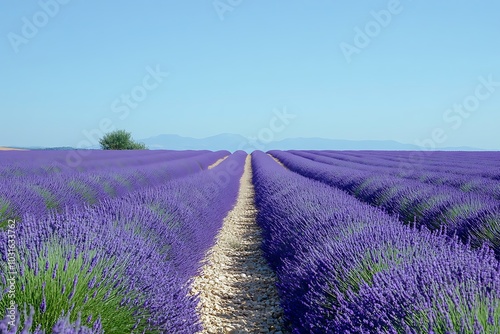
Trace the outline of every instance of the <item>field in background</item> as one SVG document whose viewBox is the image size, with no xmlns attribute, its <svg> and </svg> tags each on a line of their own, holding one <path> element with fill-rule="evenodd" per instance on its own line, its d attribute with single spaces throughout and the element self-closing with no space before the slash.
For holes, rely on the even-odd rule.
<svg viewBox="0 0 500 334">
<path fill-rule="evenodd" d="M 262 237 L 262 254 L 278 279 L 277 284 L 286 330 L 298 333 L 500 333 L 500 152 L 435 152 L 424 155 L 420 152 L 386 151 L 297 151 L 254 152 L 251 157 L 255 200 L 250 199 Z M 39 326 L 49 333 L 54 328 L 69 328 L 74 331 L 98 333 L 108 332 L 195 333 L 202 330 L 197 297 L 189 293 L 192 280 L 201 270 L 206 253 L 215 244 L 225 218 L 236 202 L 247 155 L 244 151 L 95 151 L 49 151 L 0 152 L 0 249 L 3 260 L 0 265 L 0 320 L 0 328 L 8 328 L 10 305 L 17 305 L 18 328 Z M 79 157 L 68 166 L 68 154 Z"/>
</svg>

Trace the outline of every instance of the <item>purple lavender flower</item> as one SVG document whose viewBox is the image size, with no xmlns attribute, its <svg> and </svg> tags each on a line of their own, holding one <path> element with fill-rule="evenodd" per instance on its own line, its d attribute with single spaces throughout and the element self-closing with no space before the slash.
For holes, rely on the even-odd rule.
<svg viewBox="0 0 500 334">
<path fill-rule="evenodd" d="M 40 305 L 40 311 L 42 314 L 46 312 L 47 309 L 46 300 L 45 294 L 43 294 L 42 301 Z"/>
<path fill-rule="evenodd" d="M 460 328 L 466 328 L 465 332 L 487 332 L 499 327 L 500 323 L 488 324 L 484 318 L 484 309 L 495 308 L 500 297 L 500 275 L 498 264 L 491 249 L 485 247 L 474 250 L 459 240 L 459 236 L 447 237 L 447 231 L 431 233 L 427 228 L 417 229 L 406 226 L 395 217 L 373 206 L 362 203 L 331 184 L 351 192 L 381 202 L 388 201 L 389 197 L 381 198 L 376 194 L 391 189 L 397 193 L 398 189 L 377 181 L 370 173 L 361 173 L 313 161 L 317 155 L 312 153 L 290 152 L 272 151 L 287 167 L 310 178 L 304 177 L 285 169 L 262 152 L 254 152 L 252 156 L 258 223 L 262 227 L 264 240 L 262 247 L 266 258 L 278 276 L 278 287 L 286 319 L 295 332 L 361 332 L 368 333 L 391 332 L 458 332 Z M 424 192 L 417 197 L 407 193 L 409 201 L 406 208 L 419 203 L 418 198 L 433 195 Z M 456 309 L 465 313 L 457 317 Z"/>
<path fill-rule="evenodd" d="M 73 284 L 73 288 L 74 290 L 78 282 L 78 275 L 76 275 L 74 277 Z"/>
<path fill-rule="evenodd" d="M 88 289 L 93 289 L 96 282 L 96 276 L 92 276 L 94 277 L 89 281 L 88 285 Z"/>
<path fill-rule="evenodd" d="M 57 261 L 64 261 L 63 270 L 66 274 L 70 269 L 70 262 L 86 254 L 100 254 L 88 259 L 90 265 L 85 269 L 92 278 L 87 287 L 93 286 L 92 297 L 97 297 L 99 291 L 105 291 L 105 298 L 117 297 L 123 308 L 132 307 L 132 299 L 139 307 L 134 309 L 134 316 L 143 320 L 139 326 L 141 333 L 148 323 L 147 331 L 159 329 L 165 332 L 195 332 L 200 329 L 199 321 L 196 311 L 197 299 L 188 295 L 188 282 L 199 269 L 206 252 L 213 244 L 224 217 L 234 204 L 238 191 L 245 153 L 240 152 L 231 156 L 213 170 L 198 173 L 200 166 L 187 161 L 171 163 L 166 177 L 165 170 L 155 171 L 155 175 L 142 175 L 140 179 L 161 180 L 162 184 L 152 189 L 145 189 L 131 177 L 125 175 L 122 179 L 131 184 L 130 189 L 137 190 L 132 194 L 122 193 L 120 198 L 106 200 L 91 206 L 82 207 L 80 199 L 74 201 L 75 206 L 67 206 L 61 211 L 45 215 L 46 211 L 40 209 L 40 214 L 25 214 L 16 232 L 19 238 L 19 253 L 27 259 L 26 263 L 41 263 L 40 270 L 57 255 L 50 246 L 55 242 L 56 251 L 65 250 L 61 258 L 57 260 L 46 288 L 53 284 L 61 285 L 62 294 L 66 294 L 66 286 L 71 289 L 67 298 L 74 304 L 67 312 L 80 312 L 81 306 L 75 296 L 81 292 L 78 281 L 86 281 L 87 274 L 84 272 L 74 276 L 73 282 L 64 281 L 65 275 L 57 275 Z M 42 328 L 47 332 L 61 333 L 86 332 L 79 322 L 71 323 L 66 312 L 57 322 L 54 328 Z M 61 177 L 64 181 L 71 180 L 87 188 L 100 199 L 98 187 L 91 178 L 85 180 L 75 173 L 69 178 Z M 231 167 L 232 173 L 228 182 L 221 185 L 215 181 L 219 171 L 223 171 L 232 163 L 237 163 Z M 92 324 L 94 333 L 102 332 L 103 326 L 109 326 L 109 320 L 98 319 Z M 205 152 L 201 160 L 212 163 L 217 154 Z M 62 204 L 67 202 L 62 191 L 51 189 Z M 54 306 L 45 299 L 45 314 L 49 314 Z M 106 172 L 112 177 L 120 174 L 120 169 Z M 63 183 L 52 179 L 55 185 L 67 189 Z M 173 178 L 190 174 L 187 178 Z M 129 160 L 136 160 L 134 155 Z M 76 197 L 68 193 L 68 197 Z M 34 288 L 27 285 L 26 289 Z"/>
<path fill-rule="evenodd" d="M 67 271 L 68 263 L 69 265 L 69 261 L 67 258 L 63 267 L 63 271 L 66 272 Z"/>
<path fill-rule="evenodd" d="M 432 230 L 438 230 L 445 225 L 448 236 L 456 235 L 465 243 L 469 241 L 474 248 L 480 247 L 485 243 L 490 244 L 500 260 L 500 234 L 490 222 L 498 221 L 500 214 L 500 191 L 495 182 L 498 172 L 491 174 L 496 160 L 488 156 L 481 157 L 487 164 L 488 172 L 467 172 L 462 168 L 455 171 L 462 181 L 457 181 L 457 176 L 450 177 L 450 167 L 438 168 L 442 174 L 434 174 L 432 180 L 445 178 L 447 181 L 443 183 L 424 182 L 420 181 L 427 173 L 401 177 L 398 163 L 382 160 L 372 152 L 362 154 L 359 158 L 354 158 L 348 154 L 341 152 L 289 151 L 269 151 L 290 169 L 301 174 L 346 191 L 360 200 L 379 207 L 391 213 L 399 215 L 401 221 L 405 223 L 415 222 Z M 463 185 L 477 179 L 482 184 L 473 192 L 463 191 Z M 449 155 L 443 154 L 441 162 L 445 167 L 448 163 Z M 384 152 L 390 158 L 397 158 L 397 152 Z M 434 166 L 423 165 L 418 168 L 436 170 Z M 458 159 L 465 159 L 460 155 Z M 474 156 L 471 152 L 470 157 Z"/>
<path fill-rule="evenodd" d="M 58 263 L 56 263 L 53 270 L 52 277 L 53 280 L 56 278 L 58 266 Z"/>
<path fill-rule="evenodd" d="M 71 301 L 75 293 L 75 289 L 72 289 L 69 295 L 68 296 L 68 300 L 69 300 Z"/>
</svg>

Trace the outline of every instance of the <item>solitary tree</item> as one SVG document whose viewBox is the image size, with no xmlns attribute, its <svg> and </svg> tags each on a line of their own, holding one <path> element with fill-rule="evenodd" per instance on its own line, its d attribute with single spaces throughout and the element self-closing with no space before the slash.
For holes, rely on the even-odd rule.
<svg viewBox="0 0 500 334">
<path fill-rule="evenodd" d="M 117 130 L 107 134 L 99 140 L 100 145 L 103 150 L 142 150 L 147 149 L 145 144 L 136 142 L 131 138 L 131 133 L 127 132 L 124 130 Z"/>
</svg>

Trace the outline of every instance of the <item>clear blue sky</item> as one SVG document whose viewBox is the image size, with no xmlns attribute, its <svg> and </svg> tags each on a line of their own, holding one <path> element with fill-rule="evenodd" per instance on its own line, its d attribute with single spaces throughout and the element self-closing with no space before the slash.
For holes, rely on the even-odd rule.
<svg viewBox="0 0 500 334">
<path fill-rule="evenodd" d="M 256 0 L 188 1 L 97 1 L 67 0 L 55 7 L 56 0 L 28 1 L 11 1 L 0 3 L 0 106 L 1 118 L 0 145 L 76 146 L 85 136 L 81 132 L 97 129 L 103 119 L 114 127 L 131 131 L 136 139 L 169 133 L 201 138 L 221 133 L 255 135 L 271 124 L 274 109 L 285 109 L 298 117 L 275 133 L 275 139 L 300 136 L 345 139 L 389 139 L 407 143 L 432 138 L 432 133 L 437 127 L 440 146 L 469 146 L 500 150 L 500 85 L 485 87 L 478 78 L 500 82 L 500 1 L 417 1 L 401 0 L 398 5 L 393 1 L 272 1 Z M 131 108 L 119 99 L 123 94 L 130 95 L 135 88 L 136 95 L 146 92 L 147 96 Z M 467 118 L 448 108 L 468 102 L 471 110 Z M 158 66 L 169 75 L 158 82 L 146 75 Z M 371 12 L 389 11 L 390 22 L 377 23 Z M 356 28 L 370 33 L 368 45 L 363 45 Z M 348 57 L 344 55 L 346 45 L 357 47 L 357 52 Z"/>
</svg>

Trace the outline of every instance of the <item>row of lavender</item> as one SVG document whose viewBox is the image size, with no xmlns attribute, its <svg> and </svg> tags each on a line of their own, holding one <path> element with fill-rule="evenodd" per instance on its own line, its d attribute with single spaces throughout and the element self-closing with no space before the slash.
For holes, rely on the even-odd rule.
<svg viewBox="0 0 500 334">
<path fill-rule="evenodd" d="M 108 169 L 138 166 L 165 161 L 171 159 L 187 158 L 210 152 L 206 150 L 195 150 L 179 151 L 159 150 L 155 151 L 145 150 L 136 150 L 132 151 L 122 150 L 113 151 L 93 150 L 43 151 L 6 151 L 2 152 L 1 157 L 0 176 L 21 176 L 37 174 L 38 175 L 47 175 L 64 172 L 64 173 L 83 172 L 104 168 Z M 72 161 L 71 156 L 77 156 L 81 158 L 77 163 Z"/>
<path fill-rule="evenodd" d="M 252 156 L 258 213 L 258 222 L 263 229 L 265 255 L 277 274 L 279 291 L 289 328 L 295 333 L 497 333 L 500 326 L 500 267 L 489 248 L 471 250 L 469 246 L 440 234 L 404 226 L 395 218 L 370 205 L 364 204 L 342 191 L 286 170 L 262 152 L 254 152 Z M 316 163 L 309 161 L 312 169 Z"/>
<path fill-rule="evenodd" d="M 436 186 L 416 181 L 399 178 L 376 170 L 366 171 L 330 164 L 328 158 L 318 156 L 310 153 L 300 152 L 293 153 L 280 151 L 271 151 L 272 155 L 279 159 L 285 166 L 300 174 L 320 181 L 343 190 L 363 201 L 382 208 L 390 213 L 399 215 L 400 219 L 406 223 L 415 221 L 419 225 L 424 225 L 433 231 L 444 227 L 449 235 L 457 235 L 465 242 L 469 242 L 475 247 L 480 247 L 484 244 L 491 246 L 500 257 L 500 202 L 490 197 L 474 193 L 467 193 L 455 188 L 442 185 Z"/>
<path fill-rule="evenodd" d="M 68 208 L 62 213 L 54 213 L 40 217 L 27 213 L 15 228 L 16 254 L 7 252 L 8 236 L 6 231 L 0 232 L 0 246 L 2 258 L 0 276 L 0 313 L 8 309 L 12 266 L 16 271 L 14 293 L 15 302 L 22 312 L 26 304 L 26 313 L 18 312 L 14 327 L 9 325 L 9 314 L 1 313 L 0 333 L 15 333 L 23 329 L 35 333 L 193 333 L 201 329 L 196 309 L 198 297 L 189 295 L 190 280 L 198 271 L 205 252 L 213 245 L 215 236 L 222 225 L 223 219 L 235 202 L 243 169 L 246 153 L 240 151 L 233 154 L 215 168 L 171 181 L 161 186 L 140 190 L 120 198 L 106 199 L 97 205 L 83 208 Z"/>
<path fill-rule="evenodd" d="M 437 157 L 432 161 L 424 160 L 418 164 L 413 165 L 401 158 L 394 160 L 402 153 L 394 152 L 387 152 L 383 155 L 372 152 L 357 153 L 354 157 L 351 152 L 315 151 L 296 151 L 297 154 L 305 154 L 309 156 L 312 153 L 318 156 L 314 158 L 326 160 L 328 163 L 360 170 L 382 172 L 390 175 L 436 185 L 445 185 L 457 188 L 465 192 L 472 192 L 490 196 L 500 201 L 500 162 L 496 161 L 500 154 L 493 152 L 455 152 L 454 156 L 462 158 L 459 162 L 448 159 L 451 153 L 436 152 L 431 153 Z M 409 157 L 414 152 L 408 152 Z M 489 178 L 483 175 L 490 175 Z"/>
<path fill-rule="evenodd" d="M 162 184 L 169 180 L 199 172 L 223 157 L 229 155 L 227 151 L 210 152 L 206 151 L 176 152 L 128 152 L 109 152 L 108 157 L 102 152 L 96 152 L 83 163 L 85 171 L 78 172 L 71 168 L 54 170 L 50 168 L 51 160 L 43 160 L 37 159 L 38 152 L 22 152 L 24 157 L 32 156 L 31 162 L 22 159 L 18 153 L 14 155 L 23 162 L 13 162 L 11 152 L 1 152 L 0 157 L 2 164 L 0 171 L 0 226 L 5 226 L 7 219 L 19 219 L 24 212 L 40 216 L 52 211 L 60 211 L 69 206 L 81 206 L 85 204 L 94 204 L 103 199 L 121 196 L 132 190 L 136 190 L 158 184 Z M 48 154 L 55 160 L 64 159 L 65 152 L 57 152 Z M 23 171 L 17 174 L 13 171 Z"/>
<path fill-rule="evenodd" d="M 374 163 L 381 166 L 390 166 L 395 164 L 410 163 L 414 165 L 418 168 L 423 167 L 437 171 L 444 171 L 448 170 L 454 173 L 463 173 L 468 174 L 472 172 L 493 178 L 498 178 L 499 172 L 496 168 L 500 162 L 500 158 L 496 152 L 444 151 L 340 151 L 322 150 L 324 151 L 310 151 L 317 153 L 340 153 L 339 157 L 349 161 L 356 161 L 362 163 L 364 158 L 368 155 L 373 159 Z M 445 162 L 446 167 L 442 166 Z M 491 176 L 488 172 L 492 172 Z M 478 165 L 481 168 L 477 169 Z"/>
<path fill-rule="evenodd" d="M 497 152 L 489 152 L 483 151 L 479 152 L 461 151 L 451 151 L 449 152 L 443 151 L 370 151 L 369 155 L 378 156 L 386 160 L 397 162 L 399 164 L 409 163 L 414 165 L 418 170 L 421 166 L 439 172 L 447 171 L 458 174 L 473 174 L 477 176 L 481 176 L 499 180 L 500 178 L 500 172 L 497 167 L 500 162 L 500 158 Z"/>
</svg>

